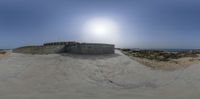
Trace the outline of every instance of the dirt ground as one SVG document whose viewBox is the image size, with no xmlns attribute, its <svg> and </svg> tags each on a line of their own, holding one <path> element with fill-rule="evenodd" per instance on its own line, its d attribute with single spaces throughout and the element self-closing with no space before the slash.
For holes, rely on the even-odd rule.
<svg viewBox="0 0 200 99">
<path fill-rule="evenodd" d="M 153 69 L 162 70 L 176 70 L 182 68 L 187 68 L 187 67 L 192 65 L 193 64 L 200 62 L 200 57 L 192 58 L 193 57 L 188 57 L 177 59 L 172 59 L 168 61 L 163 61 L 151 60 L 143 58 L 131 57 L 132 59 L 137 61 L 142 64 L 144 64 L 144 65 Z"/>
<path fill-rule="evenodd" d="M 92 56 L 86 55 L 60 54 L 38 55 L 33 55 L 12 53 L 6 57 L 0 58 L 0 99 L 189 99 L 187 98 L 196 99 L 200 98 L 199 91 L 200 93 L 200 63 L 197 62 L 186 68 L 182 68 L 172 71 L 154 70 L 150 68 L 145 66 L 123 54 L 119 51 L 116 51 L 116 54 L 112 55 L 97 55 L 99 56 L 91 55 Z"/>
<path fill-rule="evenodd" d="M 5 52 L 0 52 L 0 58 L 6 56 L 8 56 L 9 53 Z"/>
</svg>

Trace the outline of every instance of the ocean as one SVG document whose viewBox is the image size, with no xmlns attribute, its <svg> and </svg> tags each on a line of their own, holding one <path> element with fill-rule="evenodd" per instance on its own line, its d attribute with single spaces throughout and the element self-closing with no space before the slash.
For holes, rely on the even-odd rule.
<svg viewBox="0 0 200 99">
<path fill-rule="evenodd" d="M 130 49 L 133 50 L 155 50 L 169 52 L 184 52 L 195 51 L 200 50 L 200 49 L 144 49 L 134 48 Z"/>
</svg>

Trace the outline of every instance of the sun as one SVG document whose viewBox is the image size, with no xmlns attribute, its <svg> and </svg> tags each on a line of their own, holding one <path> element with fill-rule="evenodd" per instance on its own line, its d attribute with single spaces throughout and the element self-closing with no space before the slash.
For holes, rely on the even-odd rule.
<svg viewBox="0 0 200 99">
<path fill-rule="evenodd" d="M 115 19 L 104 17 L 97 17 L 95 18 L 91 18 L 87 20 L 84 21 L 82 25 L 82 28 L 83 32 L 82 30 L 81 40 L 84 42 L 88 42 L 101 43 L 105 43 L 118 44 L 120 42 L 121 32 L 122 31 L 120 26 L 119 25 L 119 21 L 118 21 Z"/>
<path fill-rule="evenodd" d="M 117 24 L 112 20 L 111 19 L 101 18 L 96 18 L 89 20 L 85 25 L 85 32 L 89 33 L 91 35 L 100 37 L 111 36 L 112 34 L 117 32 L 118 30 Z"/>
</svg>

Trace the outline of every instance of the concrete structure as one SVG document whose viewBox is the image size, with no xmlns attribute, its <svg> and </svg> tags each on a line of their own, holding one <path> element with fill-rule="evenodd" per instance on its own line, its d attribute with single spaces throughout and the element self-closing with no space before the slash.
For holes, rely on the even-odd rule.
<svg viewBox="0 0 200 99">
<path fill-rule="evenodd" d="M 72 53 L 83 54 L 114 54 L 114 45 L 108 44 L 103 44 L 89 43 L 83 43 L 73 46 L 71 46 L 68 51 L 68 52 Z"/>
<path fill-rule="evenodd" d="M 27 46 L 18 48 L 13 50 L 13 52 L 19 53 L 32 54 L 45 54 L 62 53 L 66 53 L 83 54 L 114 54 L 114 45 L 110 44 L 106 44 L 90 43 L 86 43 L 70 42 L 54 42 L 50 43 L 46 43 L 40 46 Z"/>
<path fill-rule="evenodd" d="M 33 54 L 47 54 L 60 53 L 64 52 L 64 50 L 65 46 L 63 45 L 58 45 L 54 46 L 27 46 L 14 49 L 13 52 L 18 53 Z"/>
<path fill-rule="evenodd" d="M 42 45 L 47 46 L 51 46 L 64 45 L 68 45 L 66 46 L 70 45 L 71 46 L 76 45 L 81 43 L 77 42 L 51 42 L 49 43 L 45 43 Z"/>
</svg>

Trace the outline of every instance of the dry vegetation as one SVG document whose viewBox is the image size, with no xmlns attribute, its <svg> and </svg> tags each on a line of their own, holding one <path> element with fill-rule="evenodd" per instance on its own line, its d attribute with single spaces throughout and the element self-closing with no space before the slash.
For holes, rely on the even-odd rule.
<svg viewBox="0 0 200 99">
<path fill-rule="evenodd" d="M 0 51 L 0 58 L 7 55 L 9 54 L 5 51 Z"/>
<path fill-rule="evenodd" d="M 153 50 L 148 50 L 132 51 L 129 49 L 122 49 L 123 53 L 127 55 L 133 59 L 138 61 L 138 62 L 143 64 L 154 69 L 170 70 L 174 70 L 180 68 L 184 68 L 190 66 L 192 64 L 200 61 L 200 56 L 199 58 L 200 51 L 196 51 L 188 52 L 190 51 L 184 52 L 168 52 Z"/>
</svg>

